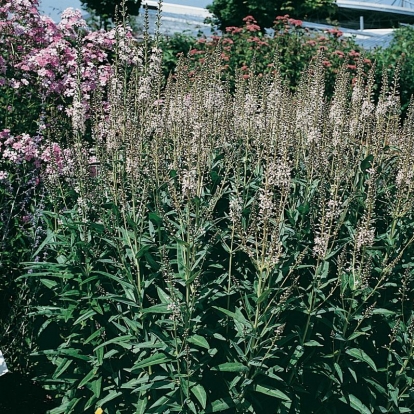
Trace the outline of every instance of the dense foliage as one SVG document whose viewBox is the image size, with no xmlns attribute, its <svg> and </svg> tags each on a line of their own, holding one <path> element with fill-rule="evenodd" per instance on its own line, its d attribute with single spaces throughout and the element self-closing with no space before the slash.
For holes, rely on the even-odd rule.
<svg viewBox="0 0 414 414">
<path fill-rule="evenodd" d="M 414 86 L 413 82 L 414 76 L 414 60 L 412 56 L 412 52 L 414 45 L 414 28 L 411 26 L 402 26 L 394 31 L 393 37 L 389 45 L 385 48 L 379 48 L 374 51 L 374 57 L 377 62 L 378 68 L 382 73 L 383 68 L 387 72 L 389 77 L 393 77 L 397 73 L 396 70 L 398 70 L 398 74 L 400 81 L 400 90 L 403 110 L 407 111 L 411 98 L 414 93 Z M 380 79 L 380 72 L 376 78 Z"/>
<path fill-rule="evenodd" d="M 87 11 L 92 12 L 92 14 L 99 17 L 101 23 L 101 27 L 108 28 L 109 23 L 114 23 L 117 18 L 121 20 L 121 12 L 125 10 L 129 15 L 134 16 L 138 15 L 141 4 L 141 0 L 80 0 L 81 4 Z"/>
<path fill-rule="evenodd" d="M 221 29 L 231 26 L 240 26 L 245 16 L 251 15 L 255 16 L 259 25 L 264 28 L 269 28 L 273 26 L 274 19 L 278 15 L 283 15 L 287 13 L 295 16 L 298 18 L 307 18 L 317 16 L 321 18 L 326 18 L 335 11 L 335 2 L 332 0 L 306 0 L 298 2 L 287 0 L 255 0 L 251 1 L 237 0 L 213 0 L 212 4 L 206 7 L 213 15 L 213 22 Z"/>
<path fill-rule="evenodd" d="M 398 95 L 394 86 L 389 89 L 385 81 L 379 104 L 372 104 L 374 73 L 364 80 L 362 66 L 352 89 L 345 65 L 339 72 L 333 101 L 327 102 L 324 95 L 324 70 L 321 57 L 311 64 L 293 96 L 278 75 L 239 77 L 234 96 L 220 78 L 220 56 L 216 52 L 196 74 L 189 77 L 183 61 L 176 77 L 160 95 L 160 61 L 143 73 L 136 69 L 126 83 L 122 64 L 109 92 L 106 111 L 98 98 L 93 105 L 96 162 L 91 164 L 83 145 L 82 122 L 74 125 L 70 158 L 73 169 L 48 181 L 55 208 L 42 214 L 48 234 L 37 251 L 48 258 L 32 264 L 25 280 L 36 280 L 41 287 L 34 312 L 42 325 L 36 354 L 42 365 L 54 364 L 55 372 L 43 381 L 64 396 L 61 408 L 53 412 L 84 412 L 99 405 L 109 412 L 219 412 L 262 413 L 410 412 L 412 403 L 410 389 L 414 347 L 412 295 L 413 279 L 413 109 L 400 129 Z"/>
<path fill-rule="evenodd" d="M 19 366 L 17 353 L 30 354 L 37 378 L 60 405 L 51 414 L 88 413 L 163 413 L 408 413 L 413 411 L 414 327 L 413 291 L 414 287 L 414 105 L 409 106 L 405 120 L 401 121 L 399 87 L 385 76 L 377 86 L 375 67 L 340 38 L 337 29 L 315 38 L 295 20 L 281 16 L 273 38 L 280 52 L 270 51 L 251 16 L 243 28 L 231 28 L 220 42 L 200 41 L 166 81 L 162 71 L 162 53 L 157 40 L 137 43 L 122 24 L 107 32 L 89 32 L 76 12 L 68 10 L 59 26 L 42 17 L 24 1 L 0 7 L 6 22 L 0 35 L 11 54 L 2 54 L 0 161 L 1 296 L 5 302 L 0 319 L 0 346 L 12 370 Z M 306 67 L 289 52 L 308 43 L 303 56 L 315 55 Z M 22 113 L 28 114 L 24 124 L 18 123 Z M 35 102 L 27 112 L 23 102 Z M 251 51 L 242 46 L 252 42 Z"/>
</svg>

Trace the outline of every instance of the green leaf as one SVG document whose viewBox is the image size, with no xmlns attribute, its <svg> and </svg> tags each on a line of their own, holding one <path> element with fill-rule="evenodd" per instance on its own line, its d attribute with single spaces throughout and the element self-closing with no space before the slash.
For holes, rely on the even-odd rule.
<svg viewBox="0 0 414 414">
<path fill-rule="evenodd" d="M 166 356 L 166 355 L 159 353 L 157 353 L 135 364 L 131 370 L 132 373 L 136 373 L 140 371 L 142 369 L 150 366 L 162 364 L 171 361 L 171 358 Z"/>
<path fill-rule="evenodd" d="M 397 408 L 398 406 L 399 387 L 395 387 L 391 384 L 387 384 L 388 391 L 391 398 L 391 399 Z"/>
<path fill-rule="evenodd" d="M 384 396 L 388 393 L 387 392 L 384 387 L 377 382 L 368 378 L 365 378 L 364 376 L 364 380 L 368 383 L 372 385 L 378 392 Z"/>
<path fill-rule="evenodd" d="M 357 359 L 366 363 L 376 372 L 378 371 L 374 362 L 363 350 L 357 348 L 353 348 L 346 351 L 346 353 Z"/>
<path fill-rule="evenodd" d="M 349 398 L 350 406 L 356 410 L 360 413 L 365 414 L 372 414 L 371 410 L 367 407 L 356 397 L 353 394 L 349 394 Z"/>
<path fill-rule="evenodd" d="M 268 289 L 264 291 L 257 300 L 257 304 L 259 304 L 263 302 L 263 301 L 267 299 L 267 298 L 271 292 L 271 291 L 272 290 Z"/>
<path fill-rule="evenodd" d="M 47 233 L 48 233 L 46 238 L 45 239 L 40 245 L 36 251 L 32 254 L 32 257 L 35 257 L 39 255 L 39 254 L 46 245 L 52 245 L 51 240 L 55 238 L 55 234 L 50 230 L 48 228 Z"/>
<path fill-rule="evenodd" d="M 134 285 L 131 285 L 133 284 L 127 282 L 126 280 L 119 276 L 113 275 L 107 272 L 99 271 L 94 271 L 94 273 L 108 278 L 118 283 L 125 288 L 136 290 Z"/>
<path fill-rule="evenodd" d="M 371 167 L 371 162 L 373 161 L 374 157 L 372 154 L 370 154 L 361 162 L 360 167 L 362 171 L 364 171 Z"/>
<path fill-rule="evenodd" d="M 237 314 L 221 307 L 213 306 L 213 308 L 214 308 L 225 314 L 235 320 L 247 326 L 251 326 L 251 323 L 245 319 L 245 317 L 239 311 Z"/>
<path fill-rule="evenodd" d="M 207 410 L 207 413 L 216 412 L 221 412 L 225 411 L 229 409 L 233 406 L 232 401 L 230 398 L 225 398 L 227 399 L 221 399 L 214 401 L 211 405 L 211 409 Z"/>
<path fill-rule="evenodd" d="M 49 279 L 45 279 L 44 278 L 40 279 L 40 282 L 48 288 L 50 289 L 54 288 L 57 284 L 57 282 Z"/>
<path fill-rule="evenodd" d="M 90 382 L 90 381 L 96 374 L 96 368 L 93 368 L 81 381 L 78 385 L 77 388 L 81 388 L 82 387 L 86 384 Z"/>
<path fill-rule="evenodd" d="M 305 343 L 304 342 L 304 346 L 313 347 L 317 346 L 318 347 L 324 346 L 318 342 L 314 340 L 311 340 L 309 341 Z"/>
<path fill-rule="evenodd" d="M 74 322 L 73 325 L 76 325 L 83 321 L 88 319 L 95 315 L 96 315 L 96 313 L 93 309 L 89 309 Z"/>
<path fill-rule="evenodd" d="M 256 385 L 253 387 L 254 391 L 270 396 L 286 401 L 291 401 L 291 400 L 286 394 L 279 390 L 260 385 Z"/>
<path fill-rule="evenodd" d="M 169 295 L 164 292 L 161 288 L 157 287 L 157 289 L 158 295 L 162 303 L 168 304 L 171 303 L 171 299 Z"/>
<path fill-rule="evenodd" d="M 341 383 L 343 383 L 343 374 L 342 370 L 339 365 L 339 364 L 335 362 L 334 365 L 334 367 L 337 373 Z"/>
<path fill-rule="evenodd" d="M 150 307 L 142 309 L 142 313 L 144 314 L 148 313 L 157 314 L 164 314 L 171 313 L 170 309 L 169 311 L 167 303 L 162 303 L 160 304 L 154 305 Z"/>
<path fill-rule="evenodd" d="M 91 358 L 88 356 L 79 354 L 79 350 L 71 348 L 59 348 L 56 350 L 50 350 L 38 351 L 31 354 L 35 356 L 40 355 L 49 355 L 62 356 L 66 356 L 74 358 L 83 360 L 87 361 Z"/>
<path fill-rule="evenodd" d="M 122 335 L 111 339 L 95 347 L 94 351 L 95 351 L 110 344 L 116 344 L 121 346 L 126 349 L 131 349 L 132 347 L 131 341 L 136 339 L 135 338 L 134 336 L 127 334 L 129 335 Z"/>
<path fill-rule="evenodd" d="M 203 386 L 199 384 L 194 386 L 191 389 L 191 391 L 200 403 L 200 404 L 204 410 L 206 407 L 207 399 L 207 395 L 205 390 Z"/>
<path fill-rule="evenodd" d="M 152 212 L 150 212 L 149 215 L 149 219 L 155 224 L 159 227 L 162 225 L 162 221 L 163 221 L 161 217 L 159 217 L 156 213 Z"/>
<path fill-rule="evenodd" d="M 104 328 L 102 327 L 100 328 L 94 332 L 83 342 L 84 344 L 85 345 L 92 341 L 94 339 L 100 336 L 104 332 Z"/>
<path fill-rule="evenodd" d="M 356 331 L 358 332 L 353 332 L 348 338 L 347 337 L 348 341 L 350 341 L 360 336 L 366 335 L 366 333 L 364 332 Z"/>
<path fill-rule="evenodd" d="M 223 363 L 211 369 L 212 371 L 229 372 L 246 372 L 248 371 L 248 367 L 242 364 L 243 363 L 233 362 L 229 362 L 227 363 Z"/>
<path fill-rule="evenodd" d="M 107 396 L 100 400 L 95 404 L 98 406 L 102 406 L 106 403 L 122 395 L 122 392 L 113 390 L 111 390 Z"/>
<path fill-rule="evenodd" d="M 377 308 L 372 311 L 372 314 L 377 314 L 385 316 L 394 316 L 395 314 L 396 313 L 392 311 L 387 309 L 381 308 Z"/>
<path fill-rule="evenodd" d="M 354 379 L 357 384 L 358 380 L 357 382 L 357 376 L 354 370 L 349 367 L 348 368 L 349 372 L 350 372 Z"/>
<path fill-rule="evenodd" d="M 98 364 L 101 365 L 103 363 L 104 349 L 102 346 L 101 348 L 95 349 L 94 352 L 95 352 Z"/>
<path fill-rule="evenodd" d="M 53 379 L 56 379 L 70 366 L 73 361 L 72 359 L 62 359 L 62 361 L 56 369 L 53 375 Z"/>
<path fill-rule="evenodd" d="M 210 349 L 210 348 L 209 344 L 205 338 L 197 334 L 195 334 L 187 338 L 187 341 L 190 343 L 206 349 Z"/>
<path fill-rule="evenodd" d="M 289 366 L 291 367 L 296 365 L 301 357 L 303 356 L 304 352 L 304 347 L 300 345 L 297 345 L 289 362 Z"/>
<path fill-rule="evenodd" d="M 305 215 L 309 212 L 310 208 L 310 206 L 309 202 L 306 202 L 298 206 L 297 210 L 301 215 Z"/>
<path fill-rule="evenodd" d="M 101 394 L 102 386 L 102 377 L 99 377 L 99 378 L 91 383 L 91 388 L 96 398 L 99 398 Z"/>
<path fill-rule="evenodd" d="M 135 414 L 145 414 L 146 412 L 147 403 L 148 401 L 146 397 L 142 398 L 140 398 L 137 404 Z"/>
</svg>

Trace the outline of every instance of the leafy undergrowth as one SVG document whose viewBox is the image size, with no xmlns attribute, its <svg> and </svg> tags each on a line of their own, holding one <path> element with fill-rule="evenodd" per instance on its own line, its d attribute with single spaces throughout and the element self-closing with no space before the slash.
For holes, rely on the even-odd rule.
<svg viewBox="0 0 414 414">
<path fill-rule="evenodd" d="M 46 183 L 53 210 L 42 212 L 47 236 L 34 254 L 47 258 L 30 264 L 25 280 L 35 280 L 38 291 L 33 312 L 40 327 L 35 358 L 54 372 L 37 379 L 62 397 L 62 405 L 51 413 L 92 412 L 98 406 L 112 413 L 226 412 L 231 413 L 272 413 L 409 412 L 411 408 L 411 373 L 414 351 L 412 294 L 413 284 L 413 107 L 401 126 L 397 84 L 390 85 L 384 76 L 379 102 L 373 103 L 374 70 L 366 77 L 360 60 L 357 79 L 352 82 L 345 64 L 339 72 L 332 101 L 325 100 L 323 56 L 315 58 L 293 94 L 279 74 L 239 76 L 234 94 L 220 76 L 220 54 L 217 50 L 195 76 L 183 59 L 176 76 L 161 90 L 161 64 L 156 55 L 147 71 L 128 71 L 121 62 L 115 67 L 110 89 L 95 96 L 91 126 L 94 158 L 92 164 L 82 136 L 87 129 L 77 116 L 65 161 L 71 167 L 59 174 L 48 174 Z"/>
<path fill-rule="evenodd" d="M 375 66 L 366 74 L 366 62 L 360 56 L 351 72 L 346 61 L 337 72 L 331 100 L 326 93 L 326 59 L 320 51 L 292 89 L 284 77 L 277 54 L 268 73 L 257 73 L 255 63 L 230 78 L 224 77 L 221 43 L 198 64 L 181 57 L 176 73 L 165 82 L 162 72 L 162 53 L 156 41 L 136 44 L 120 26 L 111 44 L 115 55 L 103 82 L 86 91 L 82 79 L 84 61 L 72 59 L 71 103 L 67 111 L 42 112 L 42 135 L 34 138 L 20 132 L 2 131 L 0 190 L 11 228 L 19 230 L 6 257 L 22 288 L 18 304 L 23 321 L 20 337 L 30 350 L 38 381 L 59 405 L 50 414 L 92 413 L 101 406 L 105 413 L 318 413 L 407 413 L 413 410 L 414 328 L 413 296 L 414 278 L 414 105 L 410 106 L 402 122 L 397 79 L 390 84 L 385 74 L 379 87 L 375 82 Z M 33 179 L 27 192 L 17 179 L 24 171 Z M 27 249 L 17 250 L 24 243 L 19 234 L 34 242 Z"/>
</svg>

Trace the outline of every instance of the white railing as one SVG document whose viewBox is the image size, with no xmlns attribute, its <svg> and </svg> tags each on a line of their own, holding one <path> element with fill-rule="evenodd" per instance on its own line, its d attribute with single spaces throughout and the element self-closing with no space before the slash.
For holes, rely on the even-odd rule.
<svg viewBox="0 0 414 414">
<path fill-rule="evenodd" d="M 368 1 L 338 0 L 336 1 L 337 7 L 343 8 L 364 10 L 393 13 L 405 15 L 414 16 L 414 1 L 401 0 L 393 2 L 389 0 L 380 2 Z"/>
<path fill-rule="evenodd" d="M 211 13 L 207 9 L 198 7 L 187 6 L 170 3 L 166 3 L 162 2 L 162 12 L 178 14 L 184 15 L 193 16 L 204 18 L 211 17 Z M 158 8 L 158 1 L 150 0 L 142 0 L 141 7 L 145 6 L 145 4 L 152 8 Z"/>
</svg>

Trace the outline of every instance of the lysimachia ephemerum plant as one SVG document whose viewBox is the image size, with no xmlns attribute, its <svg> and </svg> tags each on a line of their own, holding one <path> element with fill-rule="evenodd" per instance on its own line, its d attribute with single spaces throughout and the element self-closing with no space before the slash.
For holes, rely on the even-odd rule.
<svg viewBox="0 0 414 414">
<path fill-rule="evenodd" d="M 131 68 L 120 52 L 115 59 L 107 85 L 97 88 L 90 105 L 91 136 L 87 141 L 81 82 L 77 84 L 72 114 L 73 126 L 69 139 L 75 166 L 67 178 L 57 175 L 47 182 L 54 208 L 43 212 L 46 235 L 36 251 L 41 260 L 28 264 L 27 280 L 35 280 L 38 291 L 33 311 L 40 326 L 36 359 L 54 372 L 42 380 L 61 397 L 61 405 L 51 413 L 80 413 L 102 408 L 105 412 L 122 413 L 269 413 L 408 412 L 412 411 L 413 329 L 413 237 L 414 106 L 403 123 L 399 117 L 398 79 L 390 85 L 384 76 L 379 101 L 374 101 L 374 69 L 365 77 L 363 57 L 358 62 L 354 81 L 345 63 L 338 72 L 332 99 L 326 99 L 324 55 L 319 54 L 310 63 L 293 94 L 282 74 L 277 56 L 271 73 L 259 75 L 249 68 L 248 75 L 236 74 L 234 88 L 223 79 L 220 44 L 194 72 L 187 59 L 181 58 L 176 74 L 163 86 L 160 51 L 155 41 L 151 46 L 129 44 L 138 64 Z M 117 43 L 126 39 L 120 29 Z"/>
</svg>

